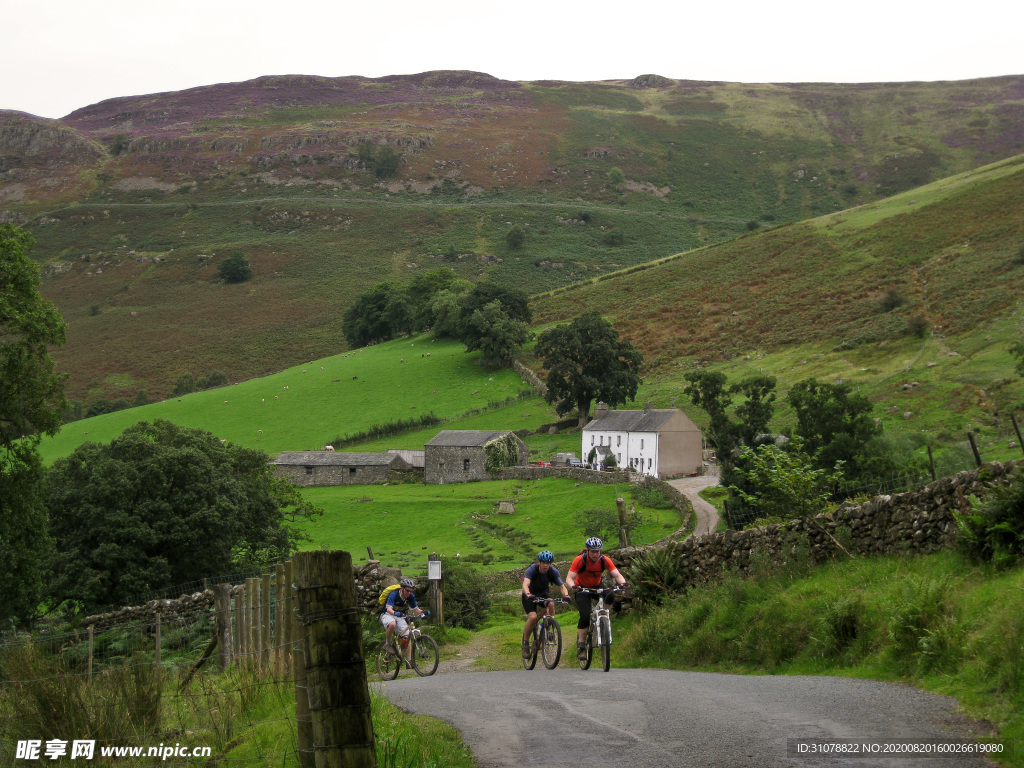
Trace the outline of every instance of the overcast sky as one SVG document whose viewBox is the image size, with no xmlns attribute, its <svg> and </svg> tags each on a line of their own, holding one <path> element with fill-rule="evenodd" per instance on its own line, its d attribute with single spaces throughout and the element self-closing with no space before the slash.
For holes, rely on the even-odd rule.
<svg viewBox="0 0 1024 768">
<path fill-rule="evenodd" d="M 0 107 L 55 118 L 102 100 L 282 74 L 383 76 L 446 69 L 476 70 L 511 80 L 556 79 L 578 81 L 631 78 L 647 72 L 680 79 L 744 82 L 874 82 L 955 80 L 1024 73 L 1024 4 L 1019 0 L 978 0 L 956 5 L 887 0 L 856 0 L 841 3 L 804 0 L 706 0 L 698 7 L 688 2 L 533 0 L 391 0 L 387 2 L 303 0 L 289 2 L 200 0 L 131 3 L 109 0 L 0 0 L 0 16 L 6 29 L 0 48 Z"/>
</svg>

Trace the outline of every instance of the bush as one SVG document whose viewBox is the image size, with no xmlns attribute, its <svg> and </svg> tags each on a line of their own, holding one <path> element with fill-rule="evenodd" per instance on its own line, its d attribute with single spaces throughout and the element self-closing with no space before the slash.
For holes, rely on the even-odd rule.
<svg viewBox="0 0 1024 768">
<path fill-rule="evenodd" d="M 924 338 L 929 330 L 929 322 L 921 315 L 916 315 L 908 320 L 908 327 L 911 333 L 918 338 Z"/>
<path fill-rule="evenodd" d="M 820 619 L 817 636 L 814 638 L 826 656 L 835 656 L 840 654 L 855 642 L 860 634 L 863 606 L 859 597 L 847 595 L 826 603 Z"/>
<path fill-rule="evenodd" d="M 907 303 L 907 299 L 896 289 L 890 287 L 880 301 L 881 309 L 885 312 L 891 311 Z"/>
<path fill-rule="evenodd" d="M 451 626 L 462 627 L 466 629 L 474 629 L 482 623 L 491 605 L 491 601 L 486 581 L 482 573 L 473 567 L 454 558 L 442 557 L 442 572 L 444 580 L 444 613 L 446 622 Z"/>
<path fill-rule="evenodd" d="M 520 249 L 524 245 L 526 237 L 525 228 L 521 225 L 515 224 L 507 231 L 504 237 L 505 241 L 509 248 L 516 250 Z"/>
<path fill-rule="evenodd" d="M 1016 473 L 1010 485 L 994 489 L 983 502 L 972 495 L 970 499 L 971 512 L 965 514 L 955 513 L 959 529 L 958 546 L 974 562 L 991 562 L 1000 567 L 1008 567 L 1020 561 L 1024 555 L 1024 473 Z"/>
<path fill-rule="evenodd" d="M 589 508 L 578 511 L 575 516 L 575 526 L 582 531 L 584 536 L 598 536 L 606 541 L 617 540 L 619 536 L 619 516 L 616 507 L 599 507 L 597 508 Z M 625 525 L 627 532 L 632 532 L 642 524 L 643 520 L 642 516 L 639 512 L 629 511 L 626 515 Z"/>
<path fill-rule="evenodd" d="M 680 561 L 669 549 L 655 548 L 647 551 L 635 558 L 628 572 L 627 578 L 635 599 L 647 604 L 659 604 L 666 598 L 685 591 L 686 583 L 680 567 Z"/>
<path fill-rule="evenodd" d="M 217 267 L 220 278 L 227 283 L 239 283 L 247 281 L 252 277 L 252 270 L 249 263 L 242 254 L 235 254 L 222 261 Z"/>
<path fill-rule="evenodd" d="M 890 642 L 889 653 L 898 666 L 907 670 L 917 668 L 923 671 L 942 666 L 959 658 L 962 642 L 962 635 L 950 606 L 949 595 L 953 586 L 950 578 L 946 576 L 940 579 L 923 577 L 919 578 L 911 577 L 906 580 L 901 591 L 893 600 L 890 611 L 888 635 Z"/>
</svg>

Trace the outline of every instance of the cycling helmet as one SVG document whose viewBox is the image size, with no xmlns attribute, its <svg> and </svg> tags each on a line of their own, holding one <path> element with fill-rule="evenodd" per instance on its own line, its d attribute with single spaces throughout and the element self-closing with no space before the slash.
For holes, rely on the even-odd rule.
<svg viewBox="0 0 1024 768">
<path fill-rule="evenodd" d="M 403 578 L 400 583 L 400 586 L 404 588 L 413 589 L 415 588 L 415 582 L 410 578 Z"/>
<path fill-rule="evenodd" d="M 540 552 L 537 556 L 537 561 L 544 563 L 552 563 L 554 559 L 552 552 L 545 550 Z"/>
<path fill-rule="evenodd" d="M 585 548 L 591 550 L 603 550 L 603 543 L 601 539 L 597 537 L 591 537 L 586 540 L 585 544 Z"/>
</svg>

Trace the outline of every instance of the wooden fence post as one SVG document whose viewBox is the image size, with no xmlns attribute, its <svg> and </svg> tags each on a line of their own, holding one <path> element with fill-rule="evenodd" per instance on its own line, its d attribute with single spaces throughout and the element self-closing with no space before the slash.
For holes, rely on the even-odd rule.
<svg viewBox="0 0 1024 768">
<path fill-rule="evenodd" d="M 269 574 L 264 574 L 261 578 L 261 648 L 260 665 L 265 671 L 269 671 L 271 667 L 271 580 Z"/>
<path fill-rule="evenodd" d="M 233 604 L 234 608 L 234 620 L 235 628 L 234 637 L 235 641 L 233 649 L 233 661 L 237 664 L 244 658 L 245 648 L 244 598 L 245 590 L 244 582 L 235 592 Z"/>
<path fill-rule="evenodd" d="M 428 581 L 428 602 L 432 616 L 433 623 L 439 626 L 443 626 L 443 591 L 442 582 L 444 573 L 442 571 L 441 579 L 432 579 Z M 436 553 L 431 553 L 428 557 L 428 562 L 439 561 L 441 557 Z"/>
<path fill-rule="evenodd" d="M 283 641 L 284 637 L 284 624 L 283 620 L 285 584 L 285 572 L 283 562 L 275 565 L 275 588 L 274 635 L 274 665 L 278 679 L 284 679 L 284 661 L 285 649 Z"/>
<path fill-rule="evenodd" d="M 317 768 L 375 768 L 377 764 L 369 692 L 362 646 L 362 623 L 356 597 L 351 555 L 341 551 L 308 551 L 295 554 L 295 579 L 299 609 L 299 621 L 305 627 L 307 692 L 310 710 Z"/>
<path fill-rule="evenodd" d="M 246 633 L 247 659 L 248 664 L 254 667 L 257 659 L 257 644 L 255 631 L 257 626 L 255 619 L 255 602 L 257 599 L 257 580 L 249 576 L 246 580 Z"/>
<path fill-rule="evenodd" d="M 293 636 L 295 640 L 292 656 L 294 668 L 296 703 L 296 724 L 298 761 L 301 768 L 313 768 L 316 762 L 313 744 L 311 716 L 309 705 L 308 686 L 305 661 L 306 655 L 305 651 L 307 640 L 304 628 L 296 622 Z"/>
<path fill-rule="evenodd" d="M 927 451 L 929 459 L 930 472 L 931 476 L 933 482 L 937 480 L 934 460 L 932 450 L 929 444 L 927 447 Z"/>
<path fill-rule="evenodd" d="M 89 624 L 88 631 L 88 647 L 87 670 L 87 680 L 91 684 L 93 673 L 94 637 L 94 626 Z"/>
<path fill-rule="evenodd" d="M 231 615 L 231 599 L 230 595 L 231 585 L 226 583 L 214 585 L 212 590 L 214 595 L 215 617 L 216 634 L 219 648 L 219 664 L 222 671 L 230 665 L 232 658 Z"/>
<path fill-rule="evenodd" d="M 977 466 L 981 468 L 982 462 L 979 451 L 977 447 L 976 440 L 973 432 L 969 432 L 967 433 L 970 444 Z"/>
<path fill-rule="evenodd" d="M 161 614 L 156 612 L 155 639 L 155 646 L 154 665 L 159 673 L 161 662 Z"/>
<path fill-rule="evenodd" d="M 616 504 L 619 522 L 619 531 L 620 547 L 627 547 L 631 546 L 629 535 L 627 529 L 627 518 L 626 507 L 624 499 L 620 497 L 616 499 Z"/>
<path fill-rule="evenodd" d="M 1018 445 L 1024 452 L 1024 438 L 1022 438 L 1021 432 L 1014 414 L 1011 412 L 1010 417 L 1017 436 Z"/>
<path fill-rule="evenodd" d="M 285 673 L 289 674 L 294 672 L 295 668 L 293 653 L 293 647 L 297 639 L 295 616 L 295 610 L 296 604 L 293 584 L 294 580 L 293 564 L 290 559 L 284 563 L 285 569 L 286 598 L 283 612 L 284 628 L 284 645 L 286 646 Z"/>
</svg>

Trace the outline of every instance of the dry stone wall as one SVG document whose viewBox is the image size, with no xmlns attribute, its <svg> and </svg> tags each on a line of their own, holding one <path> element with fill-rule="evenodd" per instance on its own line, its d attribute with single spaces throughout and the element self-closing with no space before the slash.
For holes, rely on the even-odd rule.
<svg viewBox="0 0 1024 768">
<path fill-rule="evenodd" d="M 880 496 L 862 504 L 846 503 L 830 514 L 740 531 L 729 531 L 668 543 L 667 547 L 675 556 L 688 583 L 695 584 L 715 577 L 725 568 L 747 569 L 752 556 L 768 557 L 780 563 L 804 550 L 817 563 L 845 550 L 853 555 L 931 554 L 955 545 L 957 526 L 954 513 L 967 511 L 971 494 L 983 499 L 995 486 L 1005 485 L 1024 462 L 1013 462 L 1008 464 L 993 463 L 938 480 L 914 492 Z M 611 554 L 621 569 L 627 567 L 649 547 L 620 550 Z"/>
</svg>

